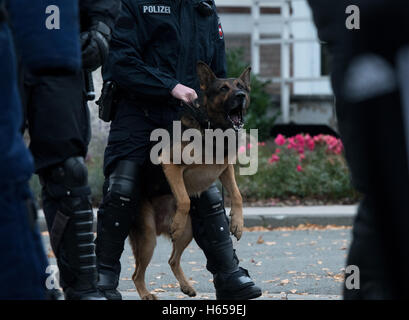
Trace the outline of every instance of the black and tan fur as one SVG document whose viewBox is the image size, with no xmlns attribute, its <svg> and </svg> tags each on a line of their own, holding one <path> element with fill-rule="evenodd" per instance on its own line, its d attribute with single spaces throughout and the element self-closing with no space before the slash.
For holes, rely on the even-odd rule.
<svg viewBox="0 0 409 320">
<path fill-rule="evenodd" d="M 173 248 L 169 263 L 172 270 L 180 285 L 181 291 L 189 296 L 195 296 L 196 292 L 186 278 L 180 265 L 181 255 L 192 239 L 192 228 L 189 214 L 190 208 L 190 196 L 198 195 L 209 188 L 218 178 L 231 197 L 231 218 L 230 231 L 238 239 L 242 237 L 243 227 L 242 198 L 236 183 L 233 165 L 227 163 L 227 157 L 224 164 L 193 164 L 189 165 L 181 164 L 162 164 L 162 169 L 158 166 L 152 170 L 148 170 L 147 184 L 152 184 L 153 192 L 145 192 L 142 196 L 141 206 L 137 222 L 130 232 L 130 241 L 135 258 L 135 271 L 132 278 L 141 299 L 148 300 L 158 299 L 155 295 L 150 293 L 146 287 L 145 280 L 145 271 L 152 257 L 156 243 L 156 237 L 162 234 L 171 238 L 173 243 Z M 206 64 L 199 62 L 197 69 L 203 96 L 197 109 L 186 110 L 181 119 L 184 128 L 195 128 L 204 131 L 209 125 L 214 129 L 219 128 L 224 129 L 233 128 L 233 123 L 230 116 L 240 108 L 243 116 L 249 104 L 250 82 L 250 68 L 246 69 L 238 79 L 218 79 Z M 163 172 L 166 179 L 159 178 Z M 182 151 L 187 143 L 181 145 Z M 240 93 L 240 99 L 236 96 Z"/>
</svg>

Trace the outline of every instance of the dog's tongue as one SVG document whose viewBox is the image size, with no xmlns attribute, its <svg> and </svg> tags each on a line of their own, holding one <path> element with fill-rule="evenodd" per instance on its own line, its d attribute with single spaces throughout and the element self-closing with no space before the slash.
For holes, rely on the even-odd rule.
<svg viewBox="0 0 409 320">
<path fill-rule="evenodd" d="M 232 116 L 231 114 L 231 119 L 234 123 L 238 123 L 240 122 L 240 118 L 239 115 L 235 114 L 233 114 Z"/>
</svg>

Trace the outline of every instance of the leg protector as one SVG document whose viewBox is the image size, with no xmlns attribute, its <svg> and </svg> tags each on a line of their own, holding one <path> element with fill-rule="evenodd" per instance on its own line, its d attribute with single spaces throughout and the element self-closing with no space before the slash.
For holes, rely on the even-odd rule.
<svg viewBox="0 0 409 320">
<path fill-rule="evenodd" d="M 120 262 L 120 258 L 124 248 L 124 242 L 128 235 L 131 227 L 137 214 L 139 203 L 139 197 L 140 189 L 139 184 L 140 170 L 138 165 L 132 161 L 123 160 L 119 162 L 109 177 L 104 184 L 104 197 L 103 202 L 98 213 L 98 226 L 96 244 L 96 251 L 98 262 L 99 279 L 98 286 L 101 290 L 114 289 L 118 286 L 119 275 L 121 269 Z"/>
<path fill-rule="evenodd" d="M 207 260 L 207 268 L 211 273 L 215 274 L 219 272 L 231 273 L 237 271 L 239 262 L 234 250 L 232 241 L 230 237 L 229 226 L 229 222 L 225 212 L 223 200 L 219 191 L 214 184 L 208 190 L 202 193 L 200 197 L 191 198 L 191 214 L 193 234 L 195 240 L 206 256 Z"/>
<path fill-rule="evenodd" d="M 229 230 L 229 222 L 225 212 L 222 196 L 214 183 L 206 192 L 202 193 L 200 197 L 191 199 L 191 214 L 193 234 L 196 242 L 206 255 L 207 261 L 207 268 L 214 276 L 214 283 L 216 291 L 216 299 L 227 300 L 237 299 L 242 300 L 257 298 L 261 295 L 261 289 L 254 284 L 249 275 L 248 271 L 239 266 L 239 261 L 235 253 Z"/>
<path fill-rule="evenodd" d="M 90 199 L 90 190 L 87 179 L 87 170 L 83 157 L 71 157 L 61 164 L 45 170 L 40 174 L 40 179 L 43 186 L 43 192 L 44 210 L 47 220 L 50 232 L 50 239 L 53 250 L 56 255 L 60 273 L 61 284 L 64 290 L 68 287 L 76 291 L 93 291 L 96 287 L 96 259 L 94 251 L 93 236 L 92 228 L 93 224 L 93 216 L 92 207 Z"/>
</svg>

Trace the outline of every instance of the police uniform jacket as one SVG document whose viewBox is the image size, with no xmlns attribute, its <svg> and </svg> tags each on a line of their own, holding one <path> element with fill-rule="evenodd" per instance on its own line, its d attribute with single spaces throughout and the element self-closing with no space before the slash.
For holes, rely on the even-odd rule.
<svg viewBox="0 0 409 320">
<path fill-rule="evenodd" d="M 170 92 L 179 83 L 194 89 L 199 93 L 199 83 L 197 78 L 196 65 L 198 61 L 204 61 L 209 65 L 218 77 L 226 77 L 225 45 L 222 27 L 213 0 L 207 1 L 213 10 L 207 15 L 199 10 L 200 0 L 123 0 L 120 14 L 114 30 L 110 53 L 104 79 L 114 80 L 120 89 L 138 99 L 151 101 L 156 100 L 170 101 Z"/>
</svg>

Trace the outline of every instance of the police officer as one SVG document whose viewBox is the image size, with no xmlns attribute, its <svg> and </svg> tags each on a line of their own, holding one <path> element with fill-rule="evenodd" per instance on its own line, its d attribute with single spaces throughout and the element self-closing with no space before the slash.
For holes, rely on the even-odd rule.
<svg viewBox="0 0 409 320">
<path fill-rule="evenodd" d="M 406 1 L 366 0 L 345 1 L 309 0 L 321 40 L 326 42 L 331 52 L 332 68 L 332 85 L 336 98 L 336 109 L 340 132 L 345 146 L 346 156 L 351 172 L 353 184 L 363 195 L 354 224 L 352 241 L 347 260 L 347 265 L 358 266 L 359 276 L 356 269 L 345 277 L 354 276 L 360 286 L 344 286 L 344 299 L 400 299 L 408 297 L 409 278 L 407 271 L 409 267 L 409 197 L 409 165 L 407 149 L 409 122 L 404 123 L 405 115 L 404 108 L 409 109 L 407 98 L 408 68 L 401 69 L 400 56 L 408 64 L 409 28 L 409 14 Z"/>
<path fill-rule="evenodd" d="M 91 193 L 87 178 L 87 169 L 84 161 L 90 137 L 89 111 L 85 98 L 83 72 L 70 75 L 64 75 L 58 72 L 47 76 L 35 74 L 22 67 L 23 99 L 27 114 L 27 119 L 30 137 L 30 149 L 34 157 L 36 173 L 39 175 L 42 186 L 42 195 L 43 207 L 49 231 L 52 248 L 56 255 L 60 274 L 60 282 L 66 299 L 103 299 L 96 287 L 97 277 L 92 227 L 93 223 L 93 215 L 90 197 Z M 119 9 L 119 0 L 82 0 L 79 2 L 81 31 L 82 67 L 87 71 L 98 69 L 107 57 L 112 28 Z M 69 21 L 61 20 L 62 27 Z M 78 22 L 73 20 L 73 24 Z"/>
<path fill-rule="evenodd" d="M 16 47 L 25 66 L 33 73 L 47 75 L 58 72 L 62 74 L 72 74 L 80 70 L 80 57 L 79 29 L 75 19 L 78 15 L 78 6 L 77 1 L 53 0 L 52 4 L 60 7 L 62 19 L 68 22 L 72 16 L 73 22 L 65 25 L 64 29 L 57 33 L 48 33 L 44 27 L 44 2 L 34 2 L 27 0 L 15 0 L 10 3 L 6 14 L 5 2 L 0 0 L 0 122 L 0 250 L 1 254 L 0 265 L 0 299 L 44 299 L 46 295 L 46 270 L 48 263 L 36 223 L 36 216 L 37 212 L 32 195 L 28 186 L 28 182 L 34 170 L 34 164 L 33 159 L 25 145 L 20 131 L 23 120 L 21 103 L 18 91 L 17 70 L 15 52 Z M 12 26 L 14 31 L 13 38 L 8 25 Z M 31 10 L 21 10 L 29 6 Z M 54 50 L 48 50 L 49 46 L 53 46 Z"/>
<path fill-rule="evenodd" d="M 104 166 L 105 181 L 103 202 L 99 210 L 96 249 L 99 273 L 98 287 L 103 291 L 108 299 L 122 299 L 117 289 L 120 270 L 120 259 L 130 227 L 137 214 L 136 209 L 139 203 L 141 167 L 149 156 L 150 133 L 157 128 L 167 128 L 174 120 L 178 120 L 178 110 L 181 101 L 189 103 L 195 100 L 200 90 L 196 70 L 197 61 L 201 60 L 207 63 L 218 77 L 226 77 L 225 45 L 223 32 L 213 0 L 168 0 L 158 1 L 122 0 L 122 8 L 113 35 L 107 67 L 103 80 L 113 80 L 118 87 L 116 113 L 112 122 L 105 155 Z M 214 185 L 198 198 L 192 198 L 191 214 L 194 238 L 207 257 L 207 268 L 214 276 L 217 299 L 251 299 L 261 295 L 261 291 L 250 278 L 247 270 L 240 267 L 228 232 L 229 228 L 221 195 L 218 188 Z"/>
</svg>

